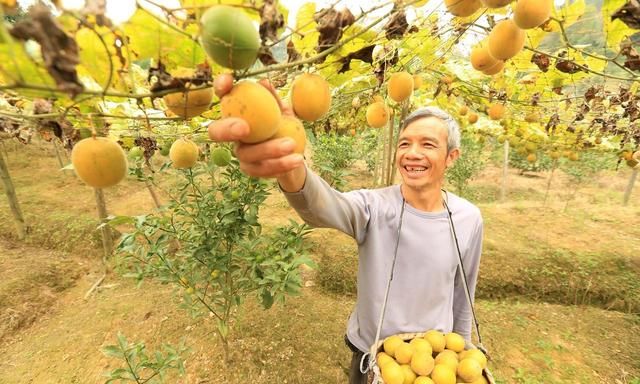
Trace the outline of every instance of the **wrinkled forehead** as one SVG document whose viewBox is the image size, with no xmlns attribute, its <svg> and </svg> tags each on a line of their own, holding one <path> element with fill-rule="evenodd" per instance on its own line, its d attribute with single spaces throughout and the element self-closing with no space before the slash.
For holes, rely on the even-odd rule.
<svg viewBox="0 0 640 384">
<path fill-rule="evenodd" d="M 448 137 L 448 133 L 446 123 L 440 118 L 433 116 L 424 116 L 409 122 L 400 134 L 399 139 L 426 137 L 440 140 L 447 141 Z"/>
</svg>

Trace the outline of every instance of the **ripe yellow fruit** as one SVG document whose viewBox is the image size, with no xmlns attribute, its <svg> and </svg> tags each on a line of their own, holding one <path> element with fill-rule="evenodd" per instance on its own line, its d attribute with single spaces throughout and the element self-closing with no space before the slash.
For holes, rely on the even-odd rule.
<svg viewBox="0 0 640 384">
<path fill-rule="evenodd" d="M 431 344 L 433 352 L 437 353 L 442 352 L 445 348 L 446 344 L 446 340 L 443 333 L 436 330 L 430 330 L 425 333 L 424 338 Z"/>
<path fill-rule="evenodd" d="M 403 370 L 400 365 L 394 361 L 388 363 L 381 367 L 381 375 L 383 379 L 385 384 L 404 384 L 405 375 Z"/>
<path fill-rule="evenodd" d="M 173 143 L 170 149 L 169 156 L 172 162 L 173 167 L 179 169 L 190 168 L 194 166 L 197 161 L 199 153 L 199 150 L 196 144 L 192 141 L 188 139 L 180 138 Z"/>
<path fill-rule="evenodd" d="M 412 94 L 414 85 L 413 82 L 413 76 L 407 72 L 398 72 L 392 74 L 389 79 L 388 86 L 388 94 L 391 99 L 399 103 L 409 98 Z"/>
<path fill-rule="evenodd" d="M 394 361 L 393 357 L 392 357 L 385 352 L 381 351 L 376 356 L 376 361 L 379 367 L 381 367 L 387 363 L 389 362 L 393 362 Z"/>
<path fill-rule="evenodd" d="M 403 364 L 409 364 L 413 355 L 415 351 L 414 346 L 408 343 L 404 342 L 398 346 L 395 351 L 395 358 L 398 363 Z"/>
<path fill-rule="evenodd" d="M 442 83 L 443 83 L 447 85 L 451 85 L 454 79 L 450 76 L 446 75 L 441 78 Z"/>
<path fill-rule="evenodd" d="M 411 367 L 418 375 L 425 376 L 429 375 L 432 371 L 435 364 L 435 362 L 431 354 L 427 351 L 417 351 L 412 357 L 410 364 Z"/>
<path fill-rule="evenodd" d="M 250 132 L 248 136 L 241 141 L 248 143 L 257 143 L 268 139 L 276 133 L 281 116 L 280 108 L 276 100 L 270 92 L 264 87 L 254 82 L 246 81 L 241 81 L 235 85 L 229 93 L 222 98 L 221 103 L 221 114 L 223 118 L 232 117 L 238 117 L 244 119 L 248 124 L 250 128 Z"/>
<path fill-rule="evenodd" d="M 489 384 L 487 380 L 484 376 L 479 376 L 481 377 L 469 384 Z"/>
<path fill-rule="evenodd" d="M 423 80 L 421 76 L 416 74 L 417 75 L 413 75 L 413 89 L 416 90 L 422 87 L 423 81 Z"/>
<path fill-rule="evenodd" d="M 482 3 L 478 0 L 445 0 L 445 5 L 448 11 L 455 16 L 462 17 L 466 17 L 472 15 L 482 7 Z"/>
<path fill-rule="evenodd" d="M 514 0 L 480 0 L 483 5 L 488 8 L 499 8 L 507 6 L 507 5 L 513 1 Z"/>
<path fill-rule="evenodd" d="M 460 354 L 460 360 L 461 360 L 469 358 L 476 360 L 480 365 L 482 369 L 486 368 L 487 364 L 487 359 L 484 353 L 478 349 L 472 349 L 464 351 Z"/>
<path fill-rule="evenodd" d="M 404 344 L 404 340 L 398 336 L 396 335 L 395 335 L 387 337 L 384 341 L 383 344 L 384 353 L 385 351 L 389 356 L 394 357 L 395 357 L 396 350 L 403 344 Z"/>
<path fill-rule="evenodd" d="M 260 36 L 250 17 L 240 8 L 222 5 L 216 5 L 205 11 L 200 20 L 201 31 L 200 36 L 200 42 L 208 56 L 221 66 L 233 69 L 242 69 L 250 67 L 255 62 L 260 46 Z"/>
<path fill-rule="evenodd" d="M 305 149 L 306 141 L 306 135 L 304 127 L 300 120 L 293 116 L 283 115 L 281 118 L 276 132 L 272 138 L 278 138 L 289 137 L 293 139 L 296 143 L 294 151 L 296 153 L 303 154 Z"/>
<path fill-rule="evenodd" d="M 505 65 L 505 61 L 499 60 L 493 66 L 482 71 L 484 73 L 483 74 L 491 76 L 495 75 L 502 71 Z"/>
<path fill-rule="evenodd" d="M 458 362 L 458 357 L 457 353 L 449 349 L 445 349 L 445 350 L 439 353 L 435 358 L 435 365 L 445 365 L 449 366 L 452 370 L 456 370 Z"/>
<path fill-rule="evenodd" d="M 127 170 L 127 162 L 124 150 L 116 143 L 106 138 L 98 137 L 94 138 L 90 137 L 79 141 L 73 148 L 71 156 L 71 160 L 78 177 L 88 185 L 95 188 L 104 188 L 116 185 L 126 176 Z"/>
<path fill-rule="evenodd" d="M 163 96 L 163 99 L 168 109 L 175 114 L 184 118 L 190 118 L 201 114 L 209 109 L 213 98 L 214 92 L 212 87 L 193 90 L 189 90 L 192 86 L 188 84 L 184 86 L 188 91 L 172 93 Z"/>
<path fill-rule="evenodd" d="M 556 151 L 551 151 L 553 152 L 550 152 L 549 156 L 553 159 L 555 160 L 559 159 L 561 155 L 560 152 Z"/>
<path fill-rule="evenodd" d="M 373 101 L 374 102 L 379 102 L 384 103 L 384 99 L 383 97 L 379 95 L 375 95 L 375 97 L 374 95 L 372 99 Z"/>
<path fill-rule="evenodd" d="M 472 49 L 470 57 L 470 60 L 473 68 L 479 71 L 483 71 L 491 68 L 499 62 L 499 60 L 497 60 L 490 55 L 486 44 L 480 44 Z"/>
<path fill-rule="evenodd" d="M 488 114 L 491 119 L 494 120 L 499 120 L 504 116 L 505 110 L 505 106 L 501 104 L 493 104 L 488 110 Z"/>
<path fill-rule="evenodd" d="M 476 380 L 482 376 L 482 368 L 479 362 L 474 359 L 469 358 L 461 360 L 457 367 L 457 375 L 463 379 L 467 383 L 472 382 Z"/>
<path fill-rule="evenodd" d="M 381 102 L 373 102 L 367 109 L 366 114 L 366 118 L 368 125 L 374 128 L 380 128 L 384 126 L 388 123 L 390 115 L 387 107 Z"/>
<path fill-rule="evenodd" d="M 553 0 L 518 0 L 514 8 L 514 21 L 517 26 L 522 29 L 529 29 L 537 27 L 541 25 L 548 20 L 552 12 Z"/>
<path fill-rule="evenodd" d="M 575 152 L 571 151 L 568 155 L 569 160 L 574 161 L 578 161 L 579 159 L 579 154 Z"/>
<path fill-rule="evenodd" d="M 452 350 L 453 351 L 457 353 L 463 351 L 465 347 L 465 342 L 464 338 L 460 335 L 454 332 L 450 332 L 452 333 L 448 333 L 445 335 L 446 343 L 446 349 Z"/>
<path fill-rule="evenodd" d="M 403 371 L 404 375 L 404 380 L 403 384 L 413 384 L 417 376 L 416 374 L 408 364 L 404 364 L 400 366 Z"/>
<path fill-rule="evenodd" d="M 428 352 L 430 356 L 431 355 L 433 351 L 432 347 L 428 340 L 427 340 L 423 338 L 415 338 L 410 341 L 410 344 L 414 347 L 415 351 L 416 352 L 423 351 Z"/>
<path fill-rule="evenodd" d="M 317 120 L 323 116 L 329 111 L 331 104 L 331 93 L 328 82 L 323 78 L 316 74 L 305 73 L 296 77 L 291 86 L 290 95 L 292 107 L 296 115 L 303 120 L 308 121 L 313 121 Z"/>
<path fill-rule="evenodd" d="M 428 377 L 424 376 L 420 376 L 415 379 L 414 384 L 433 384 L 433 381 Z"/>
<path fill-rule="evenodd" d="M 477 122 L 479 118 L 477 114 L 473 112 L 469 114 L 468 118 L 468 122 L 471 124 L 473 124 Z"/>
<path fill-rule="evenodd" d="M 468 112 L 468 107 L 466 105 L 462 105 L 464 106 L 460 107 L 459 112 L 458 112 L 461 116 L 465 116 Z"/>
<path fill-rule="evenodd" d="M 431 377 L 434 383 L 435 384 L 456 384 L 456 371 L 450 368 L 449 366 L 436 364 L 432 372 Z"/>
<path fill-rule="evenodd" d="M 494 59 L 501 60 L 507 60 L 513 57 L 523 49 L 525 43 L 526 33 L 521 29 L 510 19 L 507 19 L 497 23 L 488 36 L 488 49 L 490 54 Z"/>
<path fill-rule="evenodd" d="M 534 123 L 539 121 L 540 117 L 539 116 L 536 112 L 531 112 L 525 116 L 525 121 L 530 123 Z"/>
</svg>

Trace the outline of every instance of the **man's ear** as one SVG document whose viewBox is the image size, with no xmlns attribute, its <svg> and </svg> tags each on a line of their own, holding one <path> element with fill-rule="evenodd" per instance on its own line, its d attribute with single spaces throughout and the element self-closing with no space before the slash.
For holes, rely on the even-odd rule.
<svg viewBox="0 0 640 384">
<path fill-rule="evenodd" d="M 458 158 L 460 156 L 461 152 L 459 148 L 455 148 L 448 153 L 446 161 L 446 166 L 447 168 L 451 167 Z"/>
</svg>

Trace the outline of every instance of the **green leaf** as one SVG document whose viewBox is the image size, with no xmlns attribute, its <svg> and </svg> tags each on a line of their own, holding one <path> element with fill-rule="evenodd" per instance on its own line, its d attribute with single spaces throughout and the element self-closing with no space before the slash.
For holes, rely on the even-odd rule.
<svg viewBox="0 0 640 384">
<path fill-rule="evenodd" d="M 107 356 L 116 358 L 120 358 L 124 357 L 124 355 L 119 347 L 115 345 L 110 345 L 102 348 L 102 352 Z"/>
</svg>

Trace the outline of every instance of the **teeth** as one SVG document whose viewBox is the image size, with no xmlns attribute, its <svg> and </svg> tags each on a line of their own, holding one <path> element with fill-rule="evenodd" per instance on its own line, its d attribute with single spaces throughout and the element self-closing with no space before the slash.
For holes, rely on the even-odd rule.
<svg viewBox="0 0 640 384">
<path fill-rule="evenodd" d="M 407 169 L 405 170 L 412 172 L 417 172 L 424 171 L 427 169 L 424 167 L 410 167 L 408 166 L 404 168 Z"/>
</svg>

